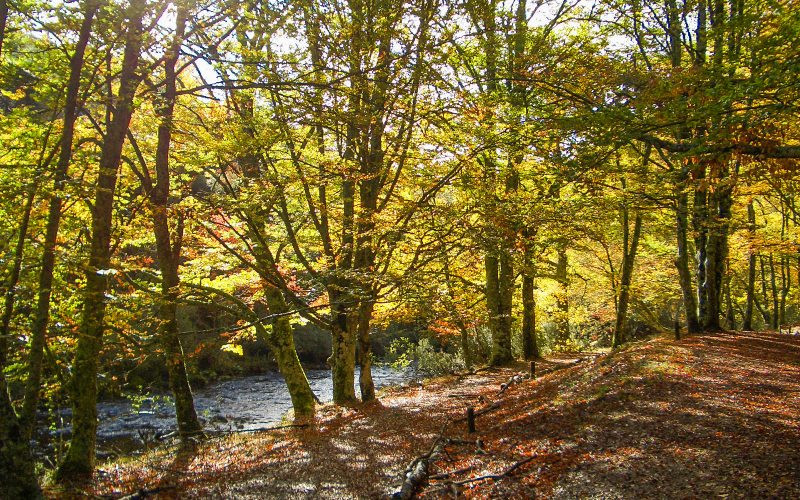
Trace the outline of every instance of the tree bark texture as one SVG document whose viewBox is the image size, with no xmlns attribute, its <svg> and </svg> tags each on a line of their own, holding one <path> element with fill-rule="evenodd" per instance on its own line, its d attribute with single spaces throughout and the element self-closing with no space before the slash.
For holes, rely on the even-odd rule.
<svg viewBox="0 0 800 500">
<path fill-rule="evenodd" d="M 102 346 L 110 259 L 110 245 L 114 196 L 124 140 L 131 120 L 134 95 L 140 80 L 137 70 L 141 50 L 143 33 L 142 20 L 146 1 L 142 0 L 132 0 L 127 11 L 127 32 L 120 79 L 120 85 L 113 117 L 102 146 L 92 217 L 90 256 L 86 273 L 86 283 L 83 294 L 84 301 L 75 353 L 71 386 L 73 408 L 72 425 L 73 433 L 67 453 L 56 474 L 57 481 L 68 480 L 91 476 L 94 467 L 97 420 L 96 412 L 98 356 Z"/>
</svg>

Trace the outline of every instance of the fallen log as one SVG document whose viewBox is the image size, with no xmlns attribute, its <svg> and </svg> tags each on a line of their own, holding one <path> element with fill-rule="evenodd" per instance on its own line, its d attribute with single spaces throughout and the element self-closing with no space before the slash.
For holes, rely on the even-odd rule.
<svg viewBox="0 0 800 500">
<path fill-rule="evenodd" d="M 416 490 L 428 477 L 428 469 L 430 464 L 436 457 L 442 453 L 447 440 L 440 435 L 428 453 L 414 459 L 405 471 L 404 479 L 399 489 L 391 495 L 391 499 L 406 500 L 412 498 Z"/>
</svg>

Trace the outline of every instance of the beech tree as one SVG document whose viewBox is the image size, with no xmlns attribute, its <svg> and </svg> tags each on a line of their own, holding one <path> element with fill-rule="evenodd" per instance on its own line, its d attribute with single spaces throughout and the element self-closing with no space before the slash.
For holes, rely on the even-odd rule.
<svg viewBox="0 0 800 500">
<path fill-rule="evenodd" d="M 97 392 L 96 381 L 98 366 L 98 356 L 103 340 L 106 293 L 108 287 L 113 203 L 123 145 L 133 111 L 133 101 L 141 76 L 138 70 L 144 32 L 144 21 L 146 4 L 144 0 L 132 0 L 126 11 L 127 27 L 124 52 L 113 116 L 103 142 L 92 213 L 91 242 L 90 258 L 87 266 L 80 334 L 76 347 L 71 387 L 73 407 L 72 434 L 68 451 L 58 470 L 57 477 L 64 480 L 93 474 L 97 420 Z"/>
<path fill-rule="evenodd" d="M 0 473 L 15 479 L 4 496 L 39 496 L 32 443 L 63 406 L 72 405 L 70 444 L 54 477 L 62 481 L 89 477 L 95 466 L 98 398 L 136 393 L 171 391 L 179 436 L 185 440 L 202 437 L 205 424 L 194 408 L 192 384 L 216 378 L 221 364 L 233 375 L 276 367 L 283 376 L 296 416 L 311 426 L 318 403 L 303 366 L 304 329 L 330 333 L 330 364 L 334 404 L 354 406 L 377 398 L 371 368 L 380 351 L 419 361 L 419 352 L 448 362 L 450 371 L 536 359 L 555 350 L 619 348 L 629 341 L 673 329 L 676 318 L 690 335 L 741 328 L 778 330 L 798 321 L 800 284 L 797 163 L 800 147 L 797 31 L 800 11 L 785 2 L 766 0 L 636 1 L 480 0 L 452 3 L 429 0 L 304 0 L 300 2 L 88 1 L 62 4 L 0 1 L 0 234 Z M 245 352 L 257 343 L 261 358 Z"/>
</svg>

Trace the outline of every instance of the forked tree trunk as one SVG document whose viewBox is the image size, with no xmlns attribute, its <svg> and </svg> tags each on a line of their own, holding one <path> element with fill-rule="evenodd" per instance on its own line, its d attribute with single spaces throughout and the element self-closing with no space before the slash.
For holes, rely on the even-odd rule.
<svg viewBox="0 0 800 500">
<path fill-rule="evenodd" d="M 41 260 L 36 308 L 31 333 L 31 347 L 27 363 L 28 373 L 24 403 L 21 417 L 26 436 L 31 437 L 35 423 L 35 415 L 39 400 L 44 349 L 49 321 L 50 303 L 55 265 L 55 251 L 60 224 L 63 201 L 62 195 L 67 179 L 69 166 L 71 162 L 75 123 L 78 109 L 78 97 L 85 52 L 88 44 L 94 19 L 98 9 L 98 3 L 94 0 L 89 0 L 85 5 L 85 11 L 74 53 L 70 60 L 70 74 L 68 79 L 64 110 L 64 120 L 58 160 L 54 174 L 53 196 L 49 202 L 47 222 Z"/>
<path fill-rule="evenodd" d="M 715 331 L 721 330 L 720 318 L 722 309 L 723 289 L 723 281 L 728 250 L 728 232 L 732 201 L 732 186 L 727 167 L 719 167 L 719 172 L 716 188 L 709 201 L 711 213 L 709 219 L 707 238 L 705 280 L 702 288 L 707 301 L 703 325 L 706 330 Z M 726 158 L 720 158 L 715 161 L 726 161 Z"/>
<path fill-rule="evenodd" d="M 92 230 L 90 256 L 86 272 L 86 282 L 83 293 L 84 301 L 75 353 L 71 386 L 73 408 L 72 419 L 72 435 L 67 453 L 56 473 L 56 480 L 61 481 L 85 478 L 93 473 L 95 459 L 97 385 L 98 357 L 103 342 L 103 338 L 110 257 L 110 245 L 114 196 L 124 140 L 131 120 L 134 95 L 140 79 L 137 72 L 141 49 L 143 33 L 142 23 L 146 2 L 142 0 L 132 0 L 127 11 L 127 32 L 121 72 L 119 92 L 113 117 L 102 146 L 92 217 Z"/>
<path fill-rule="evenodd" d="M 628 223 L 627 206 L 624 210 L 623 223 L 623 229 L 625 236 L 624 254 L 620 282 L 617 312 L 613 337 L 612 342 L 613 347 L 619 347 L 624 341 L 624 333 L 627 310 L 629 302 L 630 290 L 635 259 L 641 232 L 642 221 L 642 217 L 640 213 L 636 213 L 633 233 L 630 239 L 630 243 L 628 246 L 628 236 L 629 230 Z"/>
</svg>

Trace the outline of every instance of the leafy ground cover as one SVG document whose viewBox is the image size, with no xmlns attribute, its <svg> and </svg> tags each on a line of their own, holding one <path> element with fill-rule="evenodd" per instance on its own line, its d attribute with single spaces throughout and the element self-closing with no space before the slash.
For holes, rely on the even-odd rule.
<svg viewBox="0 0 800 500">
<path fill-rule="evenodd" d="M 89 494 L 114 498 L 144 488 L 157 498 L 378 497 L 395 490 L 410 460 L 426 452 L 440 435 L 451 439 L 430 467 L 430 477 L 418 493 L 423 497 L 457 496 L 638 498 L 643 497 L 800 497 L 800 337 L 768 333 L 720 333 L 675 341 L 660 339 L 640 343 L 608 356 L 584 355 L 583 362 L 572 364 L 578 357 L 556 357 L 536 364 L 540 372 L 566 366 L 531 380 L 524 379 L 501 391 L 501 385 L 526 367 L 522 365 L 460 377 L 439 378 L 419 386 L 385 392 L 380 404 L 348 409 L 324 406 L 314 426 L 209 440 L 190 450 L 160 449 L 130 460 L 104 465 Z M 476 434 L 468 434 L 463 417 L 467 405 L 479 411 Z M 53 497 L 79 492 L 50 490 Z"/>
</svg>

